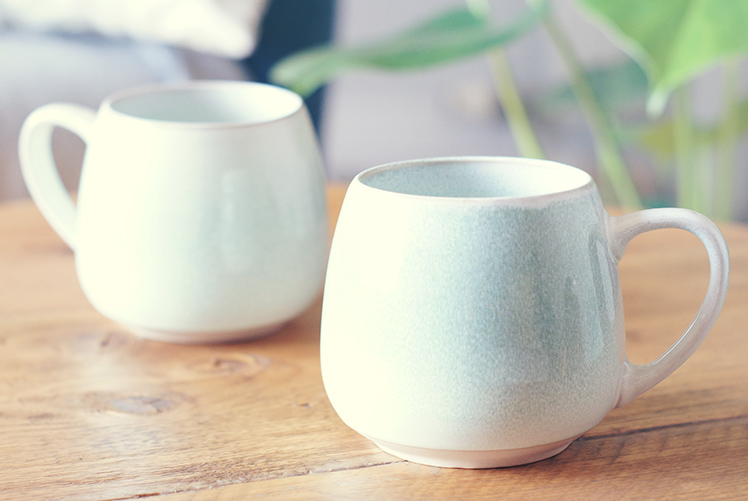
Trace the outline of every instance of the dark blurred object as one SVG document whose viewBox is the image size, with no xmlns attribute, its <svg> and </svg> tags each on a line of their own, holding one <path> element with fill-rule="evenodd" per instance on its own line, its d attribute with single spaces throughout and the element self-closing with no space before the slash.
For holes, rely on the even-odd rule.
<svg viewBox="0 0 748 501">
<path fill-rule="evenodd" d="M 333 40 L 336 10 L 336 0 L 271 0 L 261 25 L 259 42 L 252 56 L 240 62 L 248 73 L 248 77 L 255 81 L 267 83 L 269 71 L 276 62 L 291 54 L 307 48 L 328 43 Z M 319 133 L 325 90 L 324 86 L 304 100 L 310 112 L 315 128 Z"/>
</svg>

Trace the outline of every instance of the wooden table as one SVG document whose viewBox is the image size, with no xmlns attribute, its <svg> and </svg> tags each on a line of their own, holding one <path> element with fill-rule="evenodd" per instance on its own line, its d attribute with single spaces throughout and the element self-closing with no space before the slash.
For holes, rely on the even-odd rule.
<svg viewBox="0 0 748 501">
<path fill-rule="evenodd" d="M 0 499 L 225 499 L 263 497 L 274 499 L 425 499 L 580 498 L 615 499 L 748 498 L 748 227 L 722 224 L 732 255 L 731 283 L 727 301 L 718 323 L 696 354 L 660 385 L 609 416 L 560 455 L 538 463 L 509 469 L 481 470 L 440 469 L 406 462 L 384 453 L 342 423 L 328 403 L 320 377 L 318 349 L 320 303 L 276 336 L 252 343 L 211 346 L 184 346 L 141 340 L 94 311 L 81 292 L 76 279 L 72 253 L 50 229 L 29 201 L 0 205 Z M 630 359 L 639 363 L 654 359 L 686 328 L 701 303 L 707 282 L 706 256 L 697 239 L 684 231 L 668 230 L 643 235 L 631 243 L 621 265 Z M 329 191 L 332 217 L 337 214 L 344 190 L 334 186 Z"/>
</svg>

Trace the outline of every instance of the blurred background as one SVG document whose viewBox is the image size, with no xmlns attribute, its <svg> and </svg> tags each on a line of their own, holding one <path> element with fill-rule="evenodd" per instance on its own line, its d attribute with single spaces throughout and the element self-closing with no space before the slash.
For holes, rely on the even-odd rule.
<svg viewBox="0 0 748 501">
<path fill-rule="evenodd" d="M 432 156 L 468 155 L 514 155 L 518 153 L 507 124 L 503 118 L 493 85 L 488 62 L 482 54 L 443 66 L 411 72 L 365 72 L 339 78 L 331 84 L 326 118 L 323 129 L 323 140 L 332 176 L 344 177 L 370 166 L 393 161 Z M 358 2 L 354 0 L 339 1 L 337 39 L 340 44 L 355 45 L 396 32 L 464 2 L 451 0 Z M 517 40 L 507 51 L 515 72 L 517 85 L 525 96 L 539 96 L 548 89 L 561 84 L 567 79 L 564 70 L 542 31 L 538 29 Z M 573 112 L 561 117 L 538 117 L 539 134 L 555 160 L 569 163 L 585 169 L 594 169 L 594 157 L 580 117 Z M 614 60 L 621 54 L 603 35 L 588 23 L 580 22 L 580 13 L 570 1 L 558 0 L 555 9 L 563 23 L 571 27 L 575 44 L 582 48 L 586 60 L 599 62 Z M 528 8 L 524 0 L 493 1 L 493 15 L 498 25 L 512 20 Z"/>
<path fill-rule="evenodd" d="M 103 98 L 117 90 L 147 83 L 202 79 L 240 79 L 267 80 L 270 67 L 280 58 L 308 46 L 333 41 L 341 46 L 355 46 L 390 36 L 445 10 L 466 6 L 463 0 L 381 0 L 374 2 L 351 0 L 182 0 L 187 13 L 177 14 L 180 2 L 157 0 L 122 2 L 99 0 L 86 3 L 45 0 L 0 0 L 0 200 L 28 197 L 20 175 L 15 144 L 23 119 L 35 108 L 50 102 L 67 101 L 97 107 Z M 499 103 L 486 56 L 478 54 L 443 65 L 412 71 L 362 71 L 337 77 L 308 102 L 316 120 L 329 180 L 346 182 L 363 169 L 383 163 L 425 157 L 464 155 L 520 155 Z M 544 30 L 538 26 L 510 44 L 506 52 L 533 126 L 547 158 L 574 165 L 600 177 L 593 138 L 580 110 L 548 98 L 568 81 L 567 71 Z M 573 0 L 557 0 L 552 3 L 553 13 L 585 67 L 613 66 L 629 58 Z M 673 176 L 656 167 L 657 156 L 640 148 L 626 148 L 625 162 L 647 206 L 675 204 Z M 714 68 L 695 79 L 688 87 L 692 114 L 699 122 L 708 123 L 723 112 L 721 68 Z M 65 183 L 72 190 L 76 189 L 84 147 L 79 139 L 61 130 L 55 134 L 56 155 Z M 529 10 L 525 0 L 490 0 L 492 21 L 500 28 Z M 622 114 L 635 121 L 645 119 L 646 92 L 629 99 Z M 742 189 L 730 202 L 735 219 L 748 220 L 748 200 Z M 739 161 L 732 178 L 735 187 L 747 186 L 746 172 Z M 736 157 L 745 159 L 745 144 L 736 145 Z"/>
</svg>

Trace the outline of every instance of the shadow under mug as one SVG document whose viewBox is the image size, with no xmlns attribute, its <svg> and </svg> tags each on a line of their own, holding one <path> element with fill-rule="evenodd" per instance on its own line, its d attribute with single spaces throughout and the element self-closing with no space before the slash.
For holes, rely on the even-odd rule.
<svg viewBox="0 0 748 501">
<path fill-rule="evenodd" d="M 106 99 L 97 111 L 74 104 L 50 104 L 32 112 L 23 125 L 19 145 L 22 172 L 32 197 L 53 228 L 74 249 L 78 276 L 85 294 L 97 310 L 143 336 L 160 340 L 187 343 L 218 342 L 253 338 L 272 332 L 305 310 L 321 292 L 328 251 L 328 233 L 323 170 L 317 139 L 301 97 L 280 87 L 247 82 L 214 81 L 148 87 L 123 91 Z M 68 128 L 84 140 L 86 148 L 76 206 L 62 184 L 52 156 L 51 138 L 54 127 Z"/>
<path fill-rule="evenodd" d="M 324 293 L 321 332 L 321 362 L 324 385 L 332 405 L 344 422 L 394 456 L 436 466 L 479 468 L 518 465 L 552 456 L 602 420 L 610 410 L 626 403 L 668 376 L 694 352 L 714 323 L 724 301 L 728 283 L 729 259 L 726 244 L 716 225 L 702 215 L 684 209 L 651 209 L 616 217 L 607 215 L 591 177 L 579 169 L 547 161 L 511 158 L 469 157 L 412 161 L 376 167 L 357 175 L 347 192 L 333 239 Z M 686 229 L 699 237 L 706 247 L 711 268 L 707 295 L 692 325 L 670 349 L 655 362 L 642 366 L 628 362 L 617 264 L 628 242 L 641 232 L 670 227 Z"/>
</svg>

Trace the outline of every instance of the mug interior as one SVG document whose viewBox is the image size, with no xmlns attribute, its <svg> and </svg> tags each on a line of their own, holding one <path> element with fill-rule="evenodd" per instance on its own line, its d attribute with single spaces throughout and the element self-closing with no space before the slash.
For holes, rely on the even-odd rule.
<svg viewBox="0 0 748 501">
<path fill-rule="evenodd" d="M 592 182 L 590 175 L 579 169 L 555 162 L 518 158 L 496 157 L 467 157 L 465 158 L 422 160 L 410 162 L 402 162 L 373 168 L 360 174 L 359 181 L 366 186 L 399 194 L 435 197 L 464 198 L 507 198 L 534 197 L 571 191 L 583 187 Z"/>
<path fill-rule="evenodd" d="M 298 95 L 283 88 L 262 84 L 242 82 L 213 82 L 171 87 L 158 87 L 132 91 L 116 97 L 110 101 L 109 106 L 116 112 L 142 119 L 157 121 L 179 123 L 211 123 L 216 124 L 239 123 L 246 124 L 263 123 L 280 119 L 293 114 L 301 108 L 303 103 Z"/>
</svg>

